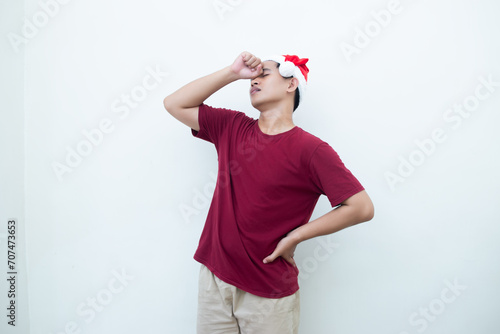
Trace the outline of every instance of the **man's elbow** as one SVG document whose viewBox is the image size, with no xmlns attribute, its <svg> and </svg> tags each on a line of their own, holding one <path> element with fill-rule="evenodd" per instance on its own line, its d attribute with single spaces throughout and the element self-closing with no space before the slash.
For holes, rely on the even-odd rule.
<svg viewBox="0 0 500 334">
<path fill-rule="evenodd" d="M 349 198 L 345 202 L 341 203 L 351 207 L 353 218 L 355 224 L 364 222 L 369 221 L 374 218 L 374 206 L 371 200 L 366 191 L 362 191 L 356 194 Z"/>
<path fill-rule="evenodd" d="M 359 209 L 359 211 L 361 222 L 366 222 L 372 220 L 374 217 L 374 206 L 371 200 L 372 199 L 366 198 L 368 199 L 364 200 Z"/>
<path fill-rule="evenodd" d="M 172 104 L 172 100 L 170 96 L 168 96 L 164 98 L 163 103 L 165 109 L 170 113 L 174 108 Z"/>
</svg>

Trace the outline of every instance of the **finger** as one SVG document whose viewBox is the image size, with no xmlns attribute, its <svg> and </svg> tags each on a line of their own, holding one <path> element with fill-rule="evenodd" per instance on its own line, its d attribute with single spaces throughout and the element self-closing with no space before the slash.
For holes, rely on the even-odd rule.
<svg viewBox="0 0 500 334">
<path fill-rule="evenodd" d="M 242 52 L 241 55 L 243 60 L 246 61 L 248 60 L 251 55 L 250 53 L 245 51 L 246 52 Z"/>
<path fill-rule="evenodd" d="M 295 261 L 293 257 L 283 257 L 287 262 L 291 264 L 295 267 L 296 267 L 296 265 Z"/>
<path fill-rule="evenodd" d="M 262 73 L 262 68 L 260 65 L 255 68 L 250 68 L 250 71 L 253 72 L 255 73 L 253 74 L 256 78 L 256 76 L 260 75 L 261 71 Z"/>
<path fill-rule="evenodd" d="M 256 62 L 255 65 L 256 67 L 263 64 L 262 63 L 262 62 L 260 58 L 256 58 Z"/>
<path fill-rule="evenodd" d="M 255 67 L 257 64 L 258 66 L 257 59 L 254 55 L 250 55 L 252 56 L 246 60 L 245 65 L 247 65 L 249 67 Z"/>
<path fill-rule="evenodd" d="M 252 79 L 258 76 L 262 73 L 262 65 L 258 65 L 256 68 L 252 68 L 251 71 L 253 72 Z"/>
<path fill-rule="evenodd" d="M 259 58 L 255 57 L 254 58 L 249 65 L 250 67 L 254 68 L 258 66 L 261 62 Z"/>
<path fill-rule="evenodd" d="M 243 58 L 245 62 L 246 65 L 251 58 L 252 58 L 252 54 L 248 53 L 245 53 Z"/>
<path fill-rule="evenodd" d="M 264 259 L 263 262 L 263 263 L 267 264 L 265 263 L 270 263 L 274 261 L 275 260 L 277 256 L 274 253 Z"/>
</svg>

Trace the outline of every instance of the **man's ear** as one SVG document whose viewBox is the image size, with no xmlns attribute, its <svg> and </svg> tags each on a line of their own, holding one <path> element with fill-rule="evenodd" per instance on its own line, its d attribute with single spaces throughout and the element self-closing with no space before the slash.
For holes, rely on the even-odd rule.
<svg viewBox="0 0 500 334">
<path fill-rule="evenodd" d="M 287 89 L 287 92 L 292 92 L 298 89 L 299 82 L 297 78 L 294 77 L 293 76 L 289 82 Z"/>
</svg>

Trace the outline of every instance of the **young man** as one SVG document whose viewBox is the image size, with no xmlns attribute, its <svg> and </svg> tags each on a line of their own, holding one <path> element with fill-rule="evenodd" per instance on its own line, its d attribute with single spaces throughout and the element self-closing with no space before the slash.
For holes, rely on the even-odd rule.
<svg viewBox="0 0 500 334">
<path fill-rule="evenodd" d="M 214 144 L 218 154 L 218 179 L 207 218 L 194 259 L 201 263 L 200 271 L 197 328 L 199 333 L 298 334 L 300 302 L 297 267 L 294 258 L 295 247 L 302 241 L 336 232 L 353 225 L 372 219 L 374 212 L 373 204 L 363 187 L 345 166 L 329 144 L 293 124 L 292 114 L 304 96 L 308 73 L 307 60 L 294 56 L 277 56 L 262 60 L 247 52 L 242 52 L 232 65 L 189 83 L 164 99 L 165 109 L 178 120 L 190 127 L 194 136 Z M 203 102 L 215 92 L 230 83 L 240 79 L 250 79 L 250 95 L 252 106 L 261 112 L 257 121 L 241 112 L 207 106 Z M 320 194 L 326 195 L 334 209 L 313 221 L 309 221 Z"/>
</svg>

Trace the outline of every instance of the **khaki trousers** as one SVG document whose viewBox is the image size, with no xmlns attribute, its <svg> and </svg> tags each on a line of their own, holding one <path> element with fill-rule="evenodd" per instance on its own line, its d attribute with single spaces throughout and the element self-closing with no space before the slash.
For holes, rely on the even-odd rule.
<svg viewBox="0 0 500 334">
<path fill-rule="evenodd" d="M 199 279 L 197 329 L 197 334 L 298 334 L 300 311 L 300 298 L 299 291 L 292 295 L 277 299 L 265 298 L 251 294 L 222 281 L 211 272 L 203 263 L 200 268 Z"/>
</svg>

